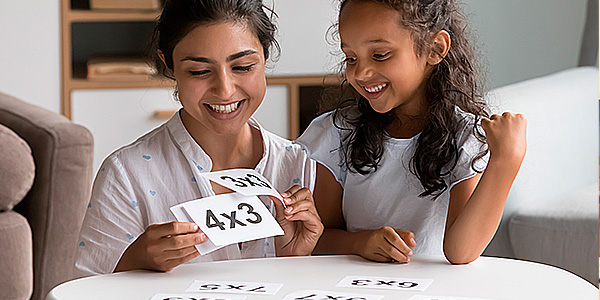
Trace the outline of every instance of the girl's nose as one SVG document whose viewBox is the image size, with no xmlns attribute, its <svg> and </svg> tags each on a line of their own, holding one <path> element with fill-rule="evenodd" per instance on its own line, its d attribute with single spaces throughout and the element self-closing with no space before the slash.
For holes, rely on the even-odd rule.
<svg viewBox="0 0 600 300">
<path fill-rule="evenodd" d="M 363 81 L 369 80 L 372 76 L 373 74 L 373 70 L 372 65 L 367 62 L 362 61 L 364 62 L 357 62 L 354 69 L 354 75 L 356 80 Z"/>
</svg>

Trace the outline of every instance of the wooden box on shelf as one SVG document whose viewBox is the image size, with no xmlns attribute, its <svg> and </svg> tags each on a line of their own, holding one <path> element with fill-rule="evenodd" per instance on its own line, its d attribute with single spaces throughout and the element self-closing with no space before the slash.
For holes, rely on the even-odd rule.
<svg viewBox="0 0 600 300">
<path fill-rule="evenodd" d="M 87 63 L 87 79 L 91 81 L 134 81 L 147 80 L 157 75 L 157 70 L 154 64 L 148 61 L 143 57 L 139 56 L 123 55 L 97 55 L 91 57 Z"/>
<path fill-rule="evenodd" d="M 146 10 L 159 10 L 161 7 L 161 0 L 90 0 L 90 8 L 94 10 L 95 9 L 123 9 Z"/>
</svg>

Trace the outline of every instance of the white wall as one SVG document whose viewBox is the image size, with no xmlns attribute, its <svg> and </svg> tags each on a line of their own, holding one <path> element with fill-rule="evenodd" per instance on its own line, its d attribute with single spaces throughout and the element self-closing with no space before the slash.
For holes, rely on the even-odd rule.
<svg viewBox="0 0 600 300">
<path fill-rule="evenodd" d="M 477 31 L 477 38 L 481 46 L 481 50 L 489 62 L 489 71 L 488 78 L 493 88 L 577 66 L 586 13 L 587 0 L 462 0 L 466 5 L 466 11 L 470 13 L 472 27 Z"/>
<path fill-rule="evenodd" d="M 60 5 L 58 0 L 0 0 L 0 91 L 56 112 L 60 112 Z"/>
<path fill-rule="evenodd" d="M 492 88 L 576 66 L 585 16 L 585 0 L 463 0 L 471 13 L 472 26 L 477 29 L 482 50 L 489 60 L 489 79 Z M 0 0 L 0 90 L 56 112 L 60 111 L 60 6 L 58 0 Z M 282 53 L 280 59 L 269 73 L 274 75 L 319 74 L 334 72 L 337 59 L 328 54 L 332 49 L 325 40 L 326 31 L 336 18 L 337 0 L 264 0 L 268 3 L 275 1 L 275 8 L 279 16 L 280 38 Z"/>
</svg>

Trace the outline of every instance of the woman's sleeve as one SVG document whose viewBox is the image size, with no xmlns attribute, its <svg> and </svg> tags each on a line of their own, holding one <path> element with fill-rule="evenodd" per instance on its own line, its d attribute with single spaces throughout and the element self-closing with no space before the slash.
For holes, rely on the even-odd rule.
<svg viewBox="0 0 600 300">
<path fill-rule="evenodd" d="M 333 114 L 330 112 L 315 118 L 304 132 L 294 143 L 299 144 L 310 158 L 321 164 L 329 169 L 335 177 L 338 182 L 343 186 L 345 181 L 346 173 L 346 169 L 343 158 L 343 154 L 341 148 L 341 136 L 340 129 L 336 128 L 333 123 Z"/>
<path fill-rule="evenodd" d="M 112 273 L 123 253 L 132 242 L 145 230 L 140 211 L 140 206 L 123 167 L 115 157 L 111 155 L 102 165 L 95 179 L 90 202 L 81 228 L 76 259 L 74 267 L 74 276 L 79 277 L 100 274 Z"/>
</svg>

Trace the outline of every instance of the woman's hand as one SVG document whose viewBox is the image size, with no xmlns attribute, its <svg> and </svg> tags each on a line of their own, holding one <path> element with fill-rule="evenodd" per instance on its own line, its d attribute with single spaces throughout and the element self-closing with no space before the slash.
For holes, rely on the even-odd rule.
<svg viewBox="0 0 600 300">
<path fill-rule="evenodd" d="M 414 239 L 414 234 L 411 232 L 386 226 L 375 230 L 365 230 L 355 233 L 363 236 L 357 240 L 357 244 L 354 248 L 358 255 L 370 260 L 380 262 L 396 262 L 405 263 L 409 262 L 413 252 L 409 247 L 415 247 L 416 243 Z"/>
<path fill-rule="evenodd" d="M 526 129 L 527 121 L 522 114 L 513 114 L 509 112 L 504 112 L 501 116 L 494 114 L 488 119 L 484 118 L 481 123 L 482 127 L 485 132 L 489 150 L 490 150 L 490 156 L 505 158 L 516 162 L 520 165 L 525 155 L 527 146 L 526 139 Z"/>
<path fill-rule="evenodd" d="M 314 205 L 314 201 L 310 190 L 296 185 L 291 188 L 286 192 L 282 194 L 285 203 L 287 207 L 285 208 L 278 198 L 271 197 L 274 203 L 276 212 L 276 219 L 284 231 L 284 235 L 275 237 L 276 250 L 277 256 L 288 256 L 309 255 L 313 250 L 323 231 L 324 227 Z"/>
<path fill-rule="evenodd" d="M 203 233 L 199 232 L 199 228 L 195 223 L 177 222 L 151 225 L 127 248 L 116 267 L 114 272 L 139 269 L 145 269 L 161 271 L 170 271 L 177 266 L 186 262 L 200 255 L 194 246 L 208 240 L 207 236 Z"/>
</svg>

